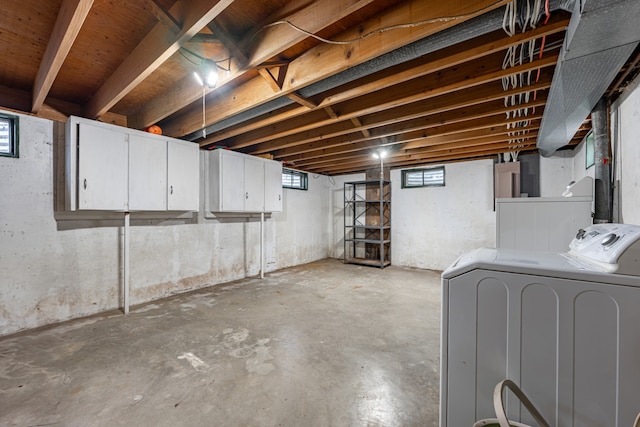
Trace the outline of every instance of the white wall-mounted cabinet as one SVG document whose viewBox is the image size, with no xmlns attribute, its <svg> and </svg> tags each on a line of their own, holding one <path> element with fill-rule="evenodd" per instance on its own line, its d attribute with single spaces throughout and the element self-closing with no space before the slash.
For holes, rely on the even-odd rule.
<svg viewBox="0 0 640 427">
<path fill-rule="evenodd" d="M 79 209 L 114 210 L 122 210 L 126 207 L 127 201 L 128 173 L 127 175 L 128 157 L 126 135 L 111 129 L 92 126 L 88 124 L 80 123 L 77 130 L 77 134 L 82 136 L 77 145 L 77 167 L 77 178 L 73 177 L 77 188 L 77 201 L 74 196 L 74 201 Z"/>
<path fill-rule="evenodd" d="M 208 168 L 207 197 L 206 210 L 213 212 L 277 212 L 282 210 L 282 167 L 280 162 L 265 159 L 227 150 L 218 149 L 208 153 Z"/>
<path fill-rule="evenodd" d="M 167 148 L 167 185 L 166 190 L 167 206 L 167 210 L 174 211 L 195 211 L 199 210 L 199 171 L 200 167 L 199 156 L 199 146 L 196 144 L 179 140 L 168 141 Z"/>
<path fill-rule="evenodd" d="M 147 211 L 197 211 L 199 207 L 199 148 L 197 144 L 77 117 L 70 117 L 67 123 L 66 154 L 66 210 Z"/>
<path fill-rule="evenodd" d="M 139 135 L 129 135 L 129 206 L 130 211 L 152 210 L 156 211 L 167 210 L 167 174 L 159 172 L 167 169 L 167 145 L 166 141 Z"/>
</svg>

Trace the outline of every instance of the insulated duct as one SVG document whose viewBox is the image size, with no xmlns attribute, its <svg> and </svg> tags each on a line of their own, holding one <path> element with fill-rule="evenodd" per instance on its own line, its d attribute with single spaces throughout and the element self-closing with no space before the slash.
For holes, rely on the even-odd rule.
<svg viewBox="0 0 640 427">
<path fill-rule="evenodd" d="M 640 26 L 637 21 L 640 11 L 640 0 L 580 0 L 575 3 L 573 12 L 559 60 L 555 70 L 537 141 L 537 146 L 541 154 L 546 157 L 550 156 L 558 149 L 568 144 L 636 47 L 640 39 Z"/>
<path fill-rule="evenodd" d="M 612 211 L 610 157 L 609 124 L 609 118 L 607 100 L 601 97 L 592 112 L 592 124 L 594 136 L 595 183 L 595 200 L 594 224 L 601 223 L 608 223 L 612 221 Z"/>
</svg>

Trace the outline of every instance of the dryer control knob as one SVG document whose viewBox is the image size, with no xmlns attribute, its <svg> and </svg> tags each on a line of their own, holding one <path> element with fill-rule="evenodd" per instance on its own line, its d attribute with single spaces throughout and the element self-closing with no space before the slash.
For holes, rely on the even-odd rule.
<svg viewBox="0 0 640 427">
<path fill-rule="evenodd" d="M 614 233 L 611 233 L 604 238 L 601 243 L 604 246 L 609 246 L 616 242 L 619 238 L 619 236 Z"/>
</svg>

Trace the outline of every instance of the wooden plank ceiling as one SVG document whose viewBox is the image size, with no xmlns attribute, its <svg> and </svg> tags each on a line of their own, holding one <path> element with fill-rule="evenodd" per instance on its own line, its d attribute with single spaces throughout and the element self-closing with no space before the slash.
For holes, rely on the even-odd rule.
<svg viewBox="0 0 640 427">
<path fill-rule="evenodd" d="M 499 27 L 428 53 L 398 61 L 398 51 L 415 42 L 429 40 L 445 31 L 453 38 L 463 22 L 479 22 L 490 14 L 503 14 L 508 0 L 234 0 L 3 0 L 0 4 L 0 108 L 61 120 L 72 114 L 142 129 L 157 123 L 166 135 L 192 140 L 205 149 L 221 147 L 274 158 L 293 168 L 332 175 L 363 171 L 377 164 L 371 155 L 382 148 L 388 151 L 387 166 L 402 167 L 492 157 L 502 152 L 535 152 L 536 137 L 569 16 L 564 11 L 540 12 L 540 23 L 509 35 Z M 216 63 L 219 79 L 214 88 L 203 88 L 192 75 L 205 63 Z M 531 56 L 512 64 L 504 63 L 508 52 L 523 52 L 532 45 Z M 589 130 L 588 120 L 571 142 L 577 143 Z M 348 77 L 355 67 L 360 67 L 358 75 Z"/>
</svg>

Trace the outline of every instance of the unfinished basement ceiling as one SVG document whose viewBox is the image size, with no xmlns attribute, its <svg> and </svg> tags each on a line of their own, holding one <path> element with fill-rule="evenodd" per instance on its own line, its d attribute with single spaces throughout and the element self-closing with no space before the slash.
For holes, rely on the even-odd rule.
<svg viewBox="0 0 640 427">
<path fill-rule="evenodd" d="M 193 141 L 205 149 L 221 147 L 276 159 L 293 168 L 331 175 L 358 172 L 377 166 L 371 154 L 383 146 L 389 153 L 386 165 L 399 167 L 494 157 L 503 152 L 534 152 L 539 128 L 574 2 L 568 1 L 519 1 L 516 8 L 507 0 L 402 1 L 398 0 L 217 0 L 49 0 L 7 0 L 0 2 L 0 45 L 4 60 L 0 65 L 0 107 L 64 121 L 71 114 L 141 129 L 157 123 L 166 135 Z M 203 88 L 192 75 L 206 63 L 217 63 L 219 80 L 214 88 Z M 590 123 L 586 120 L 566 142 L 574 145 L 588 132 Z"/>
</svg>

